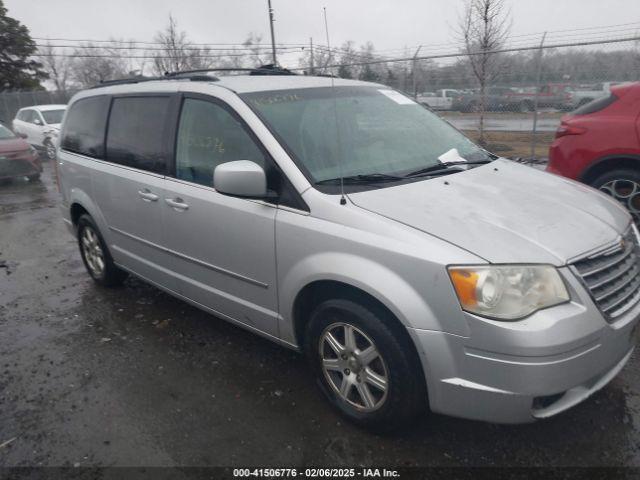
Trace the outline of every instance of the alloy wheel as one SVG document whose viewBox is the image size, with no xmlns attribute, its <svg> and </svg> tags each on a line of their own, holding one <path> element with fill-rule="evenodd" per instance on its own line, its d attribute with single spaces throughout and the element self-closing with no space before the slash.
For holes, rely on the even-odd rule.
<svg viewBox="0 0 640 480">
<path fill-rule="evenodd" d="M 98 278 L 102 276 L 105 268 L 104 254 L 100 242 L 96 233 L 91 227 L 87 226 L 82 230 L 81 243 L 82 251 L 87 264 L 92 274 Z"/>
<path fill-rule="evenodd" d="M 623 205 L 633 216 L 636 222 L 640 222 L 640 184 L 639 184 L 632 180 L 624 179 L 617 179 L 606 183 L 600 187 L 600 190 L 611 196 Z"/>
<path fill-rule="evenodd" d="M 362 331 L 353 325 L 341 322 L 331 324 L 325 329 L 320 337 L 319 349 L 324 376 L 332 388 L 340 397 L 358 410 L 364 412 L 370 412 L 378 409 L 386 402 L 389 385 L 389 373 L 385 362 L 373 340 Z"/>
</svg>

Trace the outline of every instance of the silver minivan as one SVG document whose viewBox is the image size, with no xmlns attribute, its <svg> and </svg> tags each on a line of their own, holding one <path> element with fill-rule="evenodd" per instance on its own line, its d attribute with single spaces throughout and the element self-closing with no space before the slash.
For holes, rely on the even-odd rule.
<svg viewBox="0 0 640 480">
<path fill-rule="evenodd" d="M 488 422 L 521 423 L 549 417 L 574 406 L 611 381 L 632 355 L 640 312 L 640 239 L 628 213 L 613 200 L 584 185 L 499 158 L 483 150 L 424 107 L 387 86 L 357 81 L 293 75 L 233 75 L 217 77 L 181 74 L 160 79 L 117 82 L 81 92 L 73 98 L 65 116 L 57 160 L 65 222 L 76 237 L 89 274 L 101 285 L 115 286 L 131 273 L 194 305 L 288 347 L 304 352 L 328 400 L 348 419 L 363 426 L 384 430 L 405 423 L 423 410 Z"/>
</svg>

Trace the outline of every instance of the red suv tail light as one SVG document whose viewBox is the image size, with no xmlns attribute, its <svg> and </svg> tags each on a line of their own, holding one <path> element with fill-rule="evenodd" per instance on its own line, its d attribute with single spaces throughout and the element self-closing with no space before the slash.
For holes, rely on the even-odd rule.
<svg viewBox="0 0 640 480">
<path fill-rule="evenodd" d="M 555 139 L 570 135 L 580 135 L 586 132 L 588 130 L 583 127 L 574 126 L 563 123 L 559 126 L 556 132 Z"/>
</svg>

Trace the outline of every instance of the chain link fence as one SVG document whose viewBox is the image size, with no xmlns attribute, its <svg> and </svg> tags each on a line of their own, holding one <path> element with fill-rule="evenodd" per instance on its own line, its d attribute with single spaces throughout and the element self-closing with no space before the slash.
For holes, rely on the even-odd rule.
<svg viewBox="0 0 640 480">
<path fill-rule="evenodd" d="M 612 87 L 620 83 L 640 80 L 640 36 L 561 44 L 541 41 L 536 45 L 504 48 L 496 52 L 444 53 L 436 47 L 423 46 L 412 55 L 396 58 L 347 54 L 341 49 L 327 49 L 325 65 L 313 67 L 313 73 L 375 81 L 403 91 L 436 112 L 475 141 L 482 143 L 487 149 L 502 156 L 536 161 L 545 158 L 562 116 L 586 103 L 609 94 Z M 75 91 L 41 91 L 0 92 L 0 121 L 9 127 L 19 108 L 42 104 L 66 104 Z M 473 60 L 484 55 L 488 65 L 483 78 L 477 75 Z M 301 58 L 299 65 L 290 68 L 298 73 L 311 73 L 308 64 Z"/>
<path fill-rule="evenodd" d="M 0 123 L 10 128 L 12 120 L 13 120 L 18 110 L 22 108 L 36 105 L 61 104 L 67 104 L 70 99 L 77 91 L 63 91 L 33 90 L 35 91 L 20 91 L 4 92 L 0 93 Z"/>
</svg>

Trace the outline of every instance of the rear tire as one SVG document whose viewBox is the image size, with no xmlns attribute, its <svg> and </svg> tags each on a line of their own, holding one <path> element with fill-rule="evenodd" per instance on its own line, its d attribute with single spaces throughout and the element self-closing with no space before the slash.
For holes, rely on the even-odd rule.
<svg viewBox="0 0 640 480">
<path fill-rule="evenodd" d="M 636 223 L 640 223 L 640 170 L 628 169 L 614 169 L 602 175 L 591 182 L 591 186 L 598 189 L 611 196 L 627 209 L 632 215 Z"/>
<path fill-rule="evenodd" d="M 122 270 L 115 265 L 105 242 L 96 225 L 91 216 L 84 214 L 78 219 L 78 243 L 83 262 L 88 272 L 94 281 L 102 286 L 109 287 L 121 285 L 128 275 Z"/>
<path fill-rule="evenodd" d="M 389 431 L 405 425 L 419 414 L 425 411 L 428 403 L 425 382 L 421 366 L 412 354 L 414 348 L 408 336 L 398 335 L 387 312 L 345 299 L 330 299 L 319 304 L 311 314 L 305 337 L 305 351 L 321 389 L 332 405 L 350 422 L 375 431 Z"/>
</svg>

